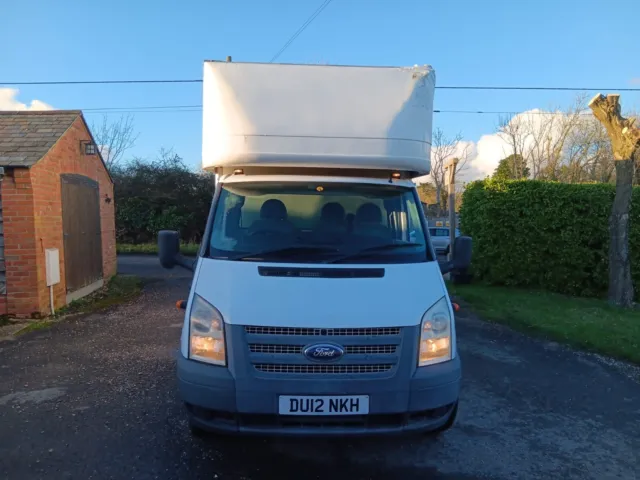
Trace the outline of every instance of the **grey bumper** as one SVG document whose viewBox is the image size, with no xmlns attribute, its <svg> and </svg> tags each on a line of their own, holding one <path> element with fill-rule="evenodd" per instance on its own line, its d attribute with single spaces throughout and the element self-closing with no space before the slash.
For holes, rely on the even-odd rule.
<svg viewBox="0 0 640 480">
<path fill-rule="evenodd" d="M 390 434 L 403 432 L 435 430 L 444 425 L 452 414 L 459 395 L 461 369 L 459 357 L 447 362 L 413 370 L 402 380 L 402 369 L 396 371 L 392 378 L 341 377 L 334 375 L 311 378 L 304 376 L 285 378 L 281 376 L 257 376 L 251 379 L 235 378 L 230 369 L 188 360 L 179 354 L 177 362 L 179 392 L 190 413 L 190 421 L 196 426 L 205 430 L 235 433 L 281 435 L 301 435 L 305 436 Z M 278 395 L 370 395 L 370 415 L 340 417 L 303 417 L 278 415 Z"/>
</svg>

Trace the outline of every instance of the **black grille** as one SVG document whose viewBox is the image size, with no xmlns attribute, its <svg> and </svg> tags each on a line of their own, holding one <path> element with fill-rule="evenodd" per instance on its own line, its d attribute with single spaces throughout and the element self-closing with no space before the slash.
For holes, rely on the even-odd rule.
<svg viewBox="0 0 640 480">
<path fill-rule="evenodd" d="M 258 335 L 299 336 L 392 336 L 400 334 L 400 327 L 359 328 L 328 328 L 330 329 L 314 328 L 280 327 L 245 326 L 246 333 Z"/>
<path fill-rule="evenodd" d="M 297 268 L 267 267 L 261 266 L 257 268 L 260 276 L 282 277 L 309 278 L 382 278 L 385 274 L 384 268 Z"/>
<path fill-rule="evenodd" d="M 249 344 L 250 352 L 255 353 L 280 354 L 297 354 L 302 353 L 303 346 L 291 345 L 277 345 L 255 344 Z"/>
<path fill-rule="evenodd" d="M 251 353 L 282 354 L 302 354 L 304 347 L 303 345 L 282 345 L 260 344 L 250 344 L 249 347 Z M 346 354 L 394 354 L 397 349 L 397 345 L 350 345 L 344 347 Z"/>
<path fill-rule="evenodd" d="M 335 364 L 333 365 L 318 365 L 314 364 L 302 365 L 276 364 L 268 364 L 260 363 L 253 365 L 258 371 L 269 373 L 294 374 L 363 374 L 380 373 L 389 371 L 394 366 L 391 364 L 352 365 Z"/>
</svg>

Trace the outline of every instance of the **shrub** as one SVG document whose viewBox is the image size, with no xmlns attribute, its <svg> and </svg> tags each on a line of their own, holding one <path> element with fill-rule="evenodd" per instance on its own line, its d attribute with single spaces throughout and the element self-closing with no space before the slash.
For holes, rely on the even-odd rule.
<svg viewBox="0 0 640 480">
<path fill-rule="evenodd" d="M 183 241 L 196 243 L 200 242 L 206 223 L 212 199 L 214 184 L 213 175 L 203 172 L 194 172 L 187 167 L 179 156 L 164 151 L 158 159 L 151 161 L 135 160 L 125 165 L 114 168 L 111 173 L 114 180 L 115 190 L 117 242 L 135 244 L 154 242 L 159 230 L 170 229 L 179 231 Z"/>
<path fill-rule="evenodd" d="M 464 192 L 460 215 L 461 232 L 474 238 L 472 265 L 474 275 L 487 283 L 545 289 L 561 293 L 583 296 L 600 296 L 606 293 L 608 285 L 608 219 L 616 189 L 610 184 L 569 184 L 535 181 L 499 181 L 489 179 L 470 183 Z M 637 293 L 640 286 L 640 208 L 633 207 L 640 204 L 640 188 L 634 188 L 632 204 L 630 244 L 632 259 L 632 273 Z"/>
</svg>

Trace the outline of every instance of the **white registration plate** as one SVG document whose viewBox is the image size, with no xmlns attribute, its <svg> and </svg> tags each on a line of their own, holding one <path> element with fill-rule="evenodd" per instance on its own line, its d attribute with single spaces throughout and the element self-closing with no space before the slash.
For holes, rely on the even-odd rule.
<svg viewBox="0 0 640 480">
<path fill-rule="evenodd" d="M 369 413 L 369 395 L 357 395 L 355 396 L 279 396 L 279 414 L 284 415 L 360 415 Z"/>
</svg>

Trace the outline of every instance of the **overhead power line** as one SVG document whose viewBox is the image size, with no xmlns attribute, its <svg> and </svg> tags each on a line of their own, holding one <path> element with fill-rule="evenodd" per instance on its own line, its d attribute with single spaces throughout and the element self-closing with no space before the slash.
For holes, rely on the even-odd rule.
<svg viewBox="0 0 640 480">
<path fill-rule="evenodd" d="M 584 88 L 576 87 L 544 87 L 522 86 L 435 86 L 440 89 L 461 90 L 505 90 L 528 91 L 615 91 L 640 91 L 640 88 L 604 88 L 582 87 Z"/>
<path fill-rule="evenodd" d="M 0 85 L 67 85 L 90 84 L 142 84 L 159 83 L 157 84 L 166 83 L 202 83 L 202 79 L 182 79 L 180 80 L 107 80 L 85 81 L 51 81 L 7 82 L 0 82 Z"/>
<path fill-rule="evenodd" d="M 91 108 L 81 109 L 83 111 L 110 111 L 133 110 L 152 110 L 169 109 L 167 110 L 176 109 L 202 109 L 202 104 L 198 104 L 196 105 L 179 105 L 157 106 L 151 106 L 129 107 L 95 107 Z"/>
<path fill-rule="evenodd" d="M 325 0 L 311 15 L 301 26 L 288 40 L 281 48 L 272 58 L 269 63 L 273 63 L 295 40 L 315 19 L 331 2 L 333 0 Z"/>
<path fill-rule="evenodd" d="M 504 115 L 515 115 L 519 114 L 534 115 L 576 115 L 574 114 L 567 114 L 566 112 L 558 111 L 491 111 L 469 110 L 444 110 L 434 109 L 433 113 L 461 114 L 481 114 Z M 584 112 L 580 113 L 577 113 L 577 115 L 584 116 L 592 116 L 592 112 Z"/>
<path fill-rule="evenodd" d="M 588 91 L 609 92 L 613 91 L 622 92 L 640 92 L 640 88 L 606 88 L 584 87 L 547 87 L 525 86 L 456 86 L 444 85 L 435 87 L 436 89 L 447 90 L 489 90 L 512 91 L 572 91 L 581 92 Z M 106 80 L 84 81 L 34 81 L 12 82 L 4 82 L 0 81 L 0 86 L 49 85 L 109 84 L 156 84 L 202 83 L 202 79 L 160 79 L 158 80 Z"/>
<path fill-rule="evenodd" d="M 121 107 L 96 107 L 79 109 L 86 113 L 153 113 L 176 112 L 198 112 L 202 110 L 202 104 L 196 104 L 192 105 L 177 105 L 155 106 Z M 515 115 L 519 114 L 534 115 L 560 115 L 565 113 L 558 111 L 510 111 L 504 110 L 500 111 L 494 110 L 491 111 L 477 110 L 434 109 L 433 113 L 444 114 L 456 114 L 499 115 Z M 578 113 L 578 115 L 592 116 L 591 112 Z"/>
</svg>

